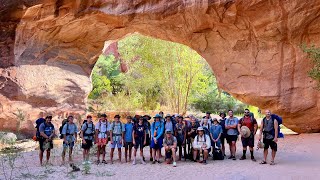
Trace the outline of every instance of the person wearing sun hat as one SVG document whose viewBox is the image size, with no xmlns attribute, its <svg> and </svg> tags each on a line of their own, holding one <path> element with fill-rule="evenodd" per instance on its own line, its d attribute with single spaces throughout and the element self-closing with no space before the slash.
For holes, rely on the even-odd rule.
<svg viewBox="0 0 320 180">
<path fill-rule="evenodd" d="M 162 116 L 158 114 L 157 113 L 154 117 L 154 121 L 151 126 L 151 134 L 152 138 L 151 139 L 151 143 L 150 148 L 152 148 L 152 152 L 153 162 L 151 163 L 155 164 L 156 162 L 160 163 L 160 156 L 163 140 L 163 134 L 164 124 L 161 120 Z"/>
<path fill-rule="evenodd" d="M 209 136 L 205 134 L 204 135 L 204 131 L 203 127 L 198 127 L 197 130 L 197 135 L 194 140 L 193 143 L 193 159 L 196 163 L 197 160 L 196 160 L 198 153 L 203 154 L 203 161 L 199 161 L 200 163 L 204 163 L 204 164 L 208 163 L 205 161 L 209 158 L 208 157 L 211 147 L 211 141 Z"/>
<path fill-rule="evenodd" d="M 222 128 L 220 124 L 219 124 L 217 119 L 215 118 L 213 118 L 213 125 L 211 126 L 210 133 L 212 141 L 212 144 L 211 144 L 214 150 L 215 146 L 216 146 L 221 149 L 221 143 L 220 139 L 222 132 Z"/>
<path fill-rule="evenodd" d="M 245 109 L 244 113 L 244 117 L 243 117 L 239 120 L 238 129 L 241 135 L 242 144 L 243 148 L 243 154 L 240 160 L 242 160 L 246 159 L 246 155 L 247 147 L 249 146 L 250 153 L 251 155 L 251 159 L 252 161 L 256 161 L 253 154 L 254 144 L 254 137 L 257 131 L 258 127 L 256 119 L 254 117 L 250 115 L 250 113 L 249 109 Z"/>
<path fill-rule="evenodd" d="M 164 125 L 164 129 L 166 129 L 167 130 L 168 129 L 172 131 L 170 132 L 175 132 L 175 124 L 171 119 L 171 115 L 169 114 L 168 113 L 165 117 Z"/>
</svg>

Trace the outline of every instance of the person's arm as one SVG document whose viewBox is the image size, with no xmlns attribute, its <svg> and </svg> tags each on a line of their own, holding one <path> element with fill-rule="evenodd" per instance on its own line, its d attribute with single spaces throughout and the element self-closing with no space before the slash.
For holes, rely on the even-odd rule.
<svg viewBox="0 0 320 180">
<path fill-rule="evenodd" d="M 66 137 L 67 137 L 66 133 L 67 134 L 66 130 L 67 132 L 67 127 L 68 123 L 67 125 L 68 121 L 63 127 L 61 135 L 62 133 L 64 142 L 67 142 Z"/>
<path fill-rule="evenodd" d="M 85 144 L 85 142 L 84 135 L 85 131 L 86 127 L 85 129 L 86 124 L 84 123 L 81 128 L 81 131 L 80 136 L 84 144 Z"/>
<path fill-rule="evenodd" d="M 112 145 L 113 143 L 113 123 L 110 123 L 110 130 L 109 128 L 110 135 L 110 139 Z"/>
<path fill-rule="evenodd" d="M 167 143 L 165 137 L 163 140 L 163 147 L 166 148 L 167 147 Z"/>
<path fill-rule="evenodd" d="M 75 126 L 75 130 L 74 134 L 75 138 L 75 142 L 77 142 L 77 135 L 78 129 L 76 125 L 73 126 Z"/>
<path fill-rule="evenodd" d="M 146 130 L 144 130 L 144 145 L 146 145 L 146 136 L 147 138 Z"/>
<path fill-rule="evenodd" d="M 164 123 L 161 123 L 160 125 L 160 129 L 159 134 L 157 131 L 157 135 L 156 139 L 159 139 L 162 135 L 164 131 Z"/>
<path fill-rule="evenodd" d="M 193 143 L 193 148 L 195 149 L 199 149 L 201 147 L 197 144 L 197 140 L 196 140 L 198 137 L 198 135 L 197 135 L 194 140 Z"/>
<path fill-rule="evenodd" d="M 46 139 L 50 138 L 44 133 L 44 128 L 45 130 L 44 124 L 41 124 L 39 127 L 39 129 L 40 135 Z"/>
<path fill-rule="evenodd" d="M 225 122 L 225 129 L 230 129 L 228 123 L 229 125 L 228 119 L 226 119 Z"/>
<path fill-rule="evenodd" d="M 53 125 L 53 129 L 51 134 L 49 138 L 51 141 L 55 136 L 55 130 Z"/>
<path fill-rule="evenodd" d="M 241 131 L 241 123 L 243 119 L 240 119 L 239 124 L 238 122 L 237 127 L 239 134 Z"/>
<path fill-rule="evenodd" d="M 216 140 L 217 142 L 220 138 L 222 133 L 222 128 L 219 124 L 218 128 L 219 126 L 219 134 Z"/>
<path fill-rule="evenodd" d="M 151 138 L 154 138 L 154 124 L 156 123 L 152 123 L 150 127 L 151 127 L 150 130 L 151 133 L 150 134 Z"/>
<path fill-rule="evenodd" d="M 278 122 L 275 118 L 274 121 L 274 127 L 275 131 L 274 140 L 272 141 L 277 142 L 278 136 L 278 130 L 279 132 L 278 126 Z"/>
<path fill-rule="evenodd" d="M 95 139 L 95 143 L 97 143 L 99 131 L 99 126 L 100 128 L 99 122 L 98 122 L 95 127 L 95 133 L 94 137 Z"/>
<path fill-rule="evenodd" d="M 209 137 L 207 137 L 206 140 L 206 149 L 212 148 L 211 147 L 211 141 Z M 205 136 L 207 136 L 206 134 Z"/>
<path fill-rule="evenodd" d="M 123 124 L 121 128 L 122 128 L 122 131 L 121 135 L 122 133 L 122 138 L 120 142 L 121 143 L 126 141 L 124 139 L 124 135 L 125 129 Z M 121 142 L 121 141 L 122 141 L 123 142 Z"/>
<path fill-rule="evenodd" d="M 173 148 L 177 148 L 177 140 L 174 136 L 174 141 Z"/>
<path fill-rule="evenodd" d="M 264 127 L 263 120 L 262 118 L 260 128 L 259 141 L 261 141 L 263 132 L 263 127 L 264 129 L 263 125 Z"/>
<path fill-rule="evenodd" d="M 186 128 L 182 131 L 184 132 L 184 137 L 182 145 L 183 144 L 187 143 L 186 142 L 187 131 L 186 126 L 183 128 Z"/>
<path fill-rule="evenodd" d="M 254 125 L 254 135 L 255 135 L 258 129 L 258 127 L 256 119 L 253 119 Z"/>
<path fill-rule="evenodd" d="M 133 144 L 135 145 L 135 129 L 134 127 L 131 135 L 132 135 Z"/>
</svg>

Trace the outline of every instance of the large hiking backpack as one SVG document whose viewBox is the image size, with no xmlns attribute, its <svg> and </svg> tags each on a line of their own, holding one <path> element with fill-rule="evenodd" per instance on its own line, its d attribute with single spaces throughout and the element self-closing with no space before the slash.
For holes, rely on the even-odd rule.
<svg viewBox="0 0 320 180">
<path fill-rule="evenodd" d="M 283 132 L 282 134 L 280 131 L 281 127 L 280 126 L 283 122 L 283 121 L 282 117 L 279 116 L 275 114 L 271 114 L 271 119 L 273 122 L 274 124 L 274 119 L 276 119 L 278 123 L 278 133 L 277 137 L 280 138 L 284 138 Z M 264 128 L 266 124 L 266 119 L 264 116 L 263 120 Z M 275 130 L 274 128 L 272 132 L 271 130 L 271 134 L 275 136 Z"/>
<path fill-rule="evenodd" d="M 36 130 L 36 139 L 38 142 L 41 138 L 40 132 L 39 129 L 40 125 L 45 122 L 45 119 L 44 118 L 40 118 L 36 120 L 36 128 L 35 126 Z"/>
<path fill-rule="evenodd" d="M 213 154 L 213 160 L 224 160 L 224 156 L 220 148 L 216 147 L 214 147 Z"/>
<path fill-rule="evenodd" d="M 86 125 L 86 127 L 84 131 L 83 132 L 83 136 L 85 137 L 86 135 L 86 137 L 90 136 L 94 136 L 95 132 L 95 128 L 93 122 L 91 128 L 92 133 L 88 134 L 85 133 L 89 127 L 89 123 L 88 125 L 87 120 L 84 120 L 83 125 Z M 82 133 L 82 131 L 79 132 Z"/>
<path fill-rule="evenodd" d="M 62 124 L 59 128 L 59 134 L 60 132 L 59 138 L 62 139 L 65 137 L 62 135 L 62 131 L 65 124 L 67 124 L 67 132 L 68 130 L 68 126 L 69 126 L 67 122 L 69 121 L 66 119 L 65 118 L 62 122 Z"/>
</svg>

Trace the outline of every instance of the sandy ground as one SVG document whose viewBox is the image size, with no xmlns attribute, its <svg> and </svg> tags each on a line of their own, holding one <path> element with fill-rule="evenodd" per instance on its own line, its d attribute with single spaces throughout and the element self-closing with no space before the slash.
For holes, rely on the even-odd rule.
<svg viewBox="0 0 320 180">
<path fill-rule="evenodd" d="M 61 166 L 60 157 L 61 148 L 57 148 L 53 149 L 52 154 L 51 165 L 44 167 L 39 166 L 38 155 L 38 151 L 34 151 L 22 153 L 16 160 L 12 173 L 12 179 L 105 179 L 195 179 L 232 179 L 236 180 L 249 179 L 266 179 L 270 180 L 277 179 L 288 179 L 292 180 L 305 179 L 319 179 L 320 173 L 320 134 L 305 134 L 301 135 L 287 135 L 284 139 L 280 139 L 278 145 L 278 152 L 275 166 L 265 165 L 260 165 L 259 163 L 263 157 L 262 150 L 256 151 L 255 156 L 258 162 L 253 162 L 250 160 L 239 161 L 242 152 L 241 141 L 237 142 L 237 161 L 229 160 L 217 161 L 209 160 L 207 165 L 192 162 L 187 160 L 186 162 L 182 161 L 177 163 L 178 167 L 173 167 L 164 163 L 152 165 L 148 160 L 146 165 L 138 164 L 134 166 L 130 163 L 120 163 L 117 159 L 117 152 L 115 152 L 116 160 L 114 164 L 100 165 L 91 165 L 90 174 L 84 176 L 82 171 L 78 172 L 70 172 L 72 169 L 66 166 Z M 8 161 L 4 162 L 3 156 L 0 165 L 0 180 L 6 179 L 4 175 L 5 170 L 7 177 L 11 170 Z M 75 154 L 74 161 L 83 169 L 81 163 L 82 153 L 78 146 Z M 149 161 L 149 148 L 145 148 L 145 154 Z M 110 159 L 108 154 L 107 160 Z M 230 153 L 227 150 L 227 155 Z M 96 159 L 94 156 L 92 160 Z"/>
</svg>

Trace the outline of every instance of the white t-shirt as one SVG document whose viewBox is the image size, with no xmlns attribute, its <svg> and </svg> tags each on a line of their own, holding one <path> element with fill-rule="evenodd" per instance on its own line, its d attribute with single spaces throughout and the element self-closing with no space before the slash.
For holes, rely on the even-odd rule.
<svg viewBox="0 0 320 180">
<path fill-rule="evenodd" d="M 109 125 L 107 121 L 105 122 L 101 122 L 103 121 L 99 122 L 98 122 L 95 127 L 96 130 L 99 130 L 98 137 L 99 138 L 107 138 L 107 134 L 106 134 L 108 130 Z"/>
</svg>

